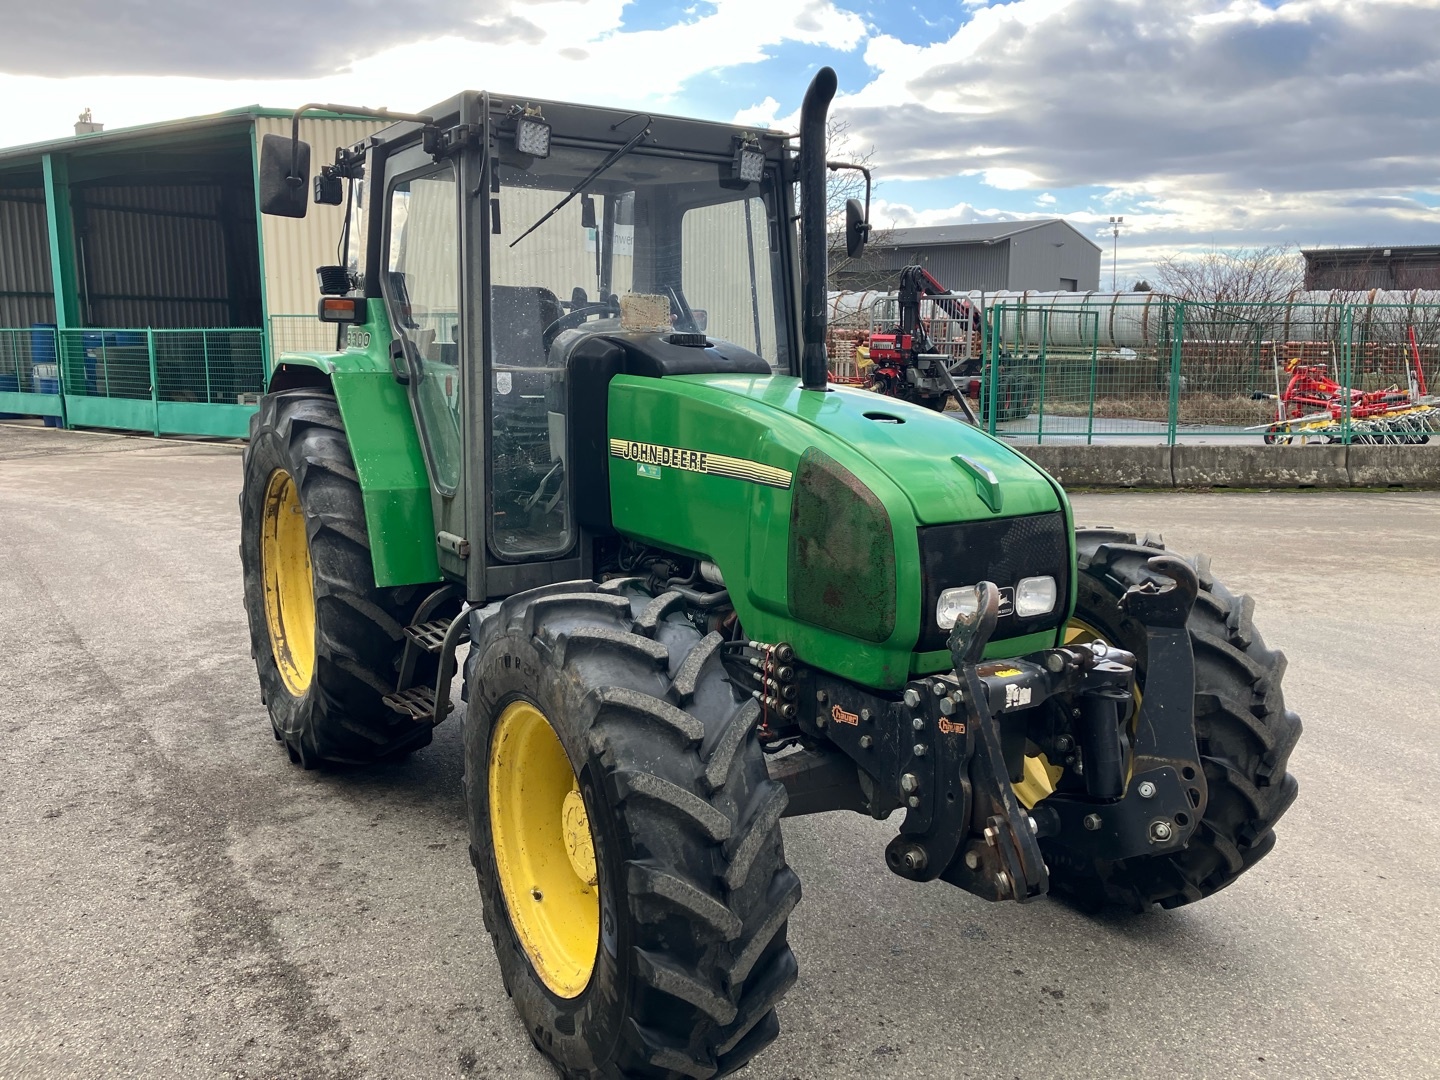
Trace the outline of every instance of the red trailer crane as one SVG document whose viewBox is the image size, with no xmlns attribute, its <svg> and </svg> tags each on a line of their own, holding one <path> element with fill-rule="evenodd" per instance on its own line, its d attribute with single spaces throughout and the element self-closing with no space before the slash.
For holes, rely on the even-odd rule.
<svg viewBox="0 0 1440 1080">
<path fill-rule="evenodd" d="M 977 411 L 988 421 L 989 413 L 987 378 L 985 371 L 981 312 L 970 300 L 955 295 L 923 267 L 914 264 L 901 269 L 897 293 L 898 324 L 871 333 L 867 344 L 871 366 L 865 384 L 873 391 L 943 411 L 952 396 L 972 422 Z M 1035 397 L 1032 384 L 1015 373 L 1002 369 L 998 387 L 999 419 L 1006 420 L 1027 416 Z M 921 318 L 921 300 L 930 298 L 946 326 L 945 341 L 937 341 L 936 320 Z M 971 409 L 972 399 L 979 409 Z"/>
</svg>

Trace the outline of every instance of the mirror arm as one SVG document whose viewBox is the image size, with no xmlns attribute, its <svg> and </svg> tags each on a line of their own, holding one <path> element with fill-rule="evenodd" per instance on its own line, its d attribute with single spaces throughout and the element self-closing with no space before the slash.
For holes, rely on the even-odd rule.
<svg viewBox="0 0 1440 1080">
<path fill-rule="evenodd" d="M 858 171 L 863 174 L 866 186 L 865 199 L 865 222 L 869 222 L 872 185 L 871 170 L 863 164 L 842 162 L 827 161 L 827 168 L 831 171 L 847 170 Z"/>
<path fill-rule="evenodd" d="M 291 166 L 286 178 L 293 183 L 305 181 L 298 174 L 299 125 L 302 114 L 312 111 L 325 111 L 343 115 L 367 117 L 389 120 L 414 122 L 429 125 L 434 123 L 433 117 L 426 115 L 394 112 L 387 109 L 375 109 L 364 107 L 322 103 L 308 103 L 296 109 L 292 117 L 292 157 Z"/>
</svg>

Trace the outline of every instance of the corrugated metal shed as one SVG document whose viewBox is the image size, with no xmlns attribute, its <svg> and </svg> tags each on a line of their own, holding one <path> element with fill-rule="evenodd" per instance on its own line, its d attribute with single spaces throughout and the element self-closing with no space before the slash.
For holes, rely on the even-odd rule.
<svg viewBox="0 0 1440 1080">
<path fill-rule="evenodd" d="M 225 234 L 221 218 L 222 187 L 218 183 L 87 185 L 72 193 L 81 283 L 81 303 L 87 325 L 110 327 L 216 327 L 232 325 Z"/>
<path fill-rule="evenodd" d="M 1101 247 L 1062 219 L 1027 220 L 888 230 L 855 270 L 841 270 L 840 284 L 876 285 L 875 276 L 894 272 L 906 265 L 921 265 L 951 290 L 1050 290 L 1083 291 L 1099 289 Z"/>
<path fill-rule="evenodd" d="M 315 316 L 315 266 L 335 262 L 344 208 L 312 206 L 306 219 L 257 218 L 254 150 L 265 133 L 290 134 L 290 114 L 252 107 L 209 116 L 95 133 L 20 147 L 0 148 L 0 327 L 54 320 L 56 282 L 52 279 L 42 163 L 51 160 L 62 206 L 68 196 L 73 244 L 62 249 L 73 265 L 75 311 L 69 317 L 73 325 L 140 328 L 264 327 L 266 298 L 270 313 Z M 304 118 L 300 136 L 313 144 L 313 167 L 330 161 L 335 146 L 354 144 L 382 126 L 381 122 L 322 116 Z"/>
<path fill-rule="evenodd" d="M 47 223 L 43 189 L 37 186 L 0 188 L 0 327 L 25 327 L 37 322 L 54 322 L 54 305 L 50 279 Z"/>
<path fill-rule="evenodd" d="M 982 222 L 951 225 L 894 229 L 889 231 L 889 243 L 899 247 L 917 248 L 939 245 L 1003 240 L 1063 219 L 1050 218 L 1013 221 Z"/>
<path fill-rule="evenodd" d="M 1009 280 L 1006 287 L 1013 290 L 1036 289 L 1053 289 L 1072 292 L 1098 290 L 1102 253 L 1101 248 L 1065 221 L 1055 219 L 1038 223 L 1034 228 L 1016 231 L 1008 237 L 1010 252 Z"/>
<path fill-rule="evenodd" d="M 1380 289 L 1385 290 L 1428 289 L 1440 288 L 1440 245 L 1408 245 L 1406 246 L 1305 249 L 1300 252 L 1305 261 L 1305 288 L 1313 290 L 1335 289 L 1350 290 Z"/>
<path fill-rule="evenodd" d="M 1006 287 L 1010 277 L 1010 246 L 1008 242 L 992 243 L 962 243 L 894 249 L 884 252 L 888 268 L 896 273 L 906 265 L 922 265 L 947 288 L 1001 289 Z M 963 282 L 961 287 L 951 282 Z"/>
</svg>

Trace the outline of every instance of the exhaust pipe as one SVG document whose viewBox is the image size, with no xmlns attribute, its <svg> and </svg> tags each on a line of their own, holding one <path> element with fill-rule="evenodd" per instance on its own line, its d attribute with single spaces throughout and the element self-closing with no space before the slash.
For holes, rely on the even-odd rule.
<svg viewBox="0 0 1440 1080">
<path fill-rule="evenodd" d="M 802 271 L 802 350 L 801 365 L 802 387 L 807 390 L 824 391 L 828 390 L 828 365 L 825 341 L 827 305 L 826 164 L 826 119 L 829 106 L 837 90 L 838 82 L 835 70 L 822 66 L 811 82 L 802 104 L 800 124 L 799 175 L 801 197 Z"/>
</svg>

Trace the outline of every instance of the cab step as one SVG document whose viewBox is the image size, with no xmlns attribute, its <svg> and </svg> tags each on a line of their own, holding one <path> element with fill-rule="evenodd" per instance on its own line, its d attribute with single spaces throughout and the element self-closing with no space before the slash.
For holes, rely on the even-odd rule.
<svg viewBox="0 0 1440 1080">
<path fill-rule="evenodd" d="M 443 647 L 446 634 L 450 626 L 451 619 L 437 619 L 427 622 L 405 626 L 404 631 L 406 638 L 422 651 L 429 654 L 438 654 Z M 469 638 L 468 627 L 461 632 L 457 644 L 467 642 Z"/>
<path fill-rule="evenodd" d="M 382 700 L 388 707 L 418 723 L 434 723 L 436 702 L 433 688 L 425 685 L 419 685 L 386 695 Z"/>
<path fill-rule="evenodd" d="M 418 723 L 437 725 L 451 711 L 448 690 L 454 671 L 454 657 L 457 646 L 469 641 L 469 622 L 463 613 L 453 618 L 428 619 L 424 616 L 438 608 L 444 596 L 443 590 L 420 606 L 421 620 L 404 627 L 404 645 L 397 682 L 397 689 L 382 699 L 388 707 Z M 440 656 L 438 685 L 448 688 L 443 708 L 437 708 L 436 688 L 430 685 L 414 685 L 419 658 L 426 654 Z"/>
</svg>

